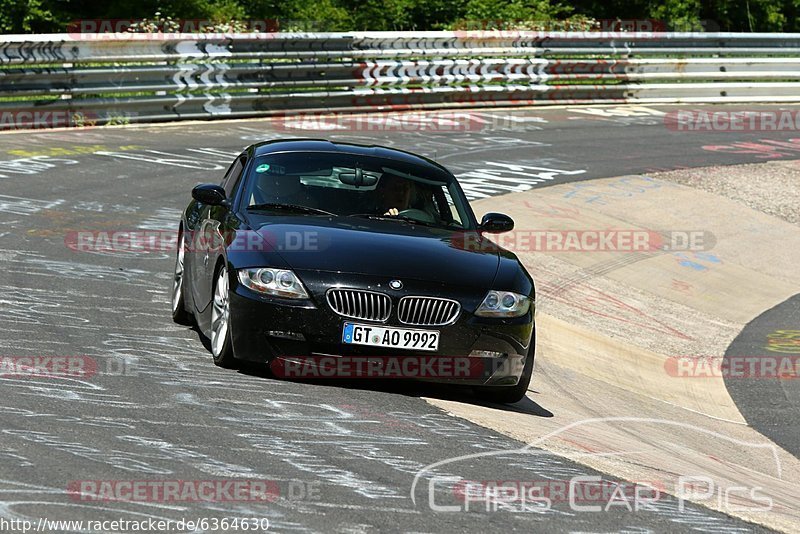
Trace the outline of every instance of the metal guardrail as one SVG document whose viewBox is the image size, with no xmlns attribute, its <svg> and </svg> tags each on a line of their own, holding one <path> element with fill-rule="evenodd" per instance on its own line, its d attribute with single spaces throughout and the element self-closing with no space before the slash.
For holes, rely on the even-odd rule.
<svg viewBox="0 0 800 534">
<path fill-rule="evenodd" d="M 456 32 L 289 34 L 131 34 L 21 35 L 0 37 L 0 129 L 20 126 L 46 112 L 68 123 L 76 115 L 95 124 L 269 115 L 301 111 L 357 111 L 589 103 L 800 101 L 800 34 L 489 32 Z M 13 120 L 1 120 L 10 113 Z"/>
</svg>

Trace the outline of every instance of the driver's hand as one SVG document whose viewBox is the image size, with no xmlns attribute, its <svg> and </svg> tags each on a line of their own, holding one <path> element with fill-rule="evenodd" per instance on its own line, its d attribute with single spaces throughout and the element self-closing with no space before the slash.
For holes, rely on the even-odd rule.
<svg viewBox="0 0 800 534">
<path fill-rule="evenodd" d="M 399 210 L 396 208 L 391 208 L 383 215 L 388 216 L 396 216 L 399 214 Z"/>
</svg>

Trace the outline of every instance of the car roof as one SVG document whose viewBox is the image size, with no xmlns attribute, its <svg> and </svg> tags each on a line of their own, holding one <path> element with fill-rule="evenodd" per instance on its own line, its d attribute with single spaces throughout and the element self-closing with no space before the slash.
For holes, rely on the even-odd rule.
<svg viewBox="0 0 800 534">
<path fill-rule="evenodd" d="M 340 143 L 322 139 L 304 138 L 300 139 L 283 139 L 267 141 L 251 145 L 249 149 L 253 149 L 255 157 L 280 152 L 318 152 L 337 153 L 385 158 L 434 169 L 438 171 L 443 171 L 449 176 L 453 175 L 445 167 L 425 157 L 405 151 L 378 145 L 367 145 L 351 143 Z"/>
</svg>

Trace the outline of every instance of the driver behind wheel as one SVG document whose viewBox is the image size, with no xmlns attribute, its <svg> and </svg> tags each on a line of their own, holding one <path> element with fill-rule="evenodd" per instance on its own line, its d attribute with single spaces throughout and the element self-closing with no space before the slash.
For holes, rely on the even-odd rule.
<svg viewBox="0 0 800 534">
<path fill-rule="evenodd" d="M 380 181 L 376 190 L 381 205 L 381 209 L 386 211 L 383 215 L 397 216 L 400 212 L 410 208 L 414 190 L 414 184 L 410 181 L 406 179 L 391 175 L 385 175 Z"/>
</svg>

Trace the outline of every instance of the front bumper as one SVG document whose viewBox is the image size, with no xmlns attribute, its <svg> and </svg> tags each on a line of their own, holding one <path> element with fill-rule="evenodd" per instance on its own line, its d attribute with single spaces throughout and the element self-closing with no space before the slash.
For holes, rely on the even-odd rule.
<svg viewBox="0 0 800 534">
<path fill-rule="evenodd" d="M 234 356 L 240 359 L 282 366 L 295 364 L 302 358 L 307 377 L 354 378 L 377 378 L 387 366 L 403 370 L 399 375 L 393 372 L 385 376 L 467 385 L 513 386 L 518 382 L 528 353 L 533 331 L 533 309 L 525 316 L 513 319 L 492 319 L 475 317 L 471 312 L 477 308 L 487 291 L 480 288 L 445 287 L 441 284 L 421 281 L 404 281 L 405 285 L 401 291 L 390 290 L 386 284 L 388 278 L 302 271 L 299 275 L 311 296 L 311 300 L 301 301 L 265 297 L 241 285 L 232 276 L 230 298 L 231 334 Z M 347 344 L 342 343 L 342 334 L 345 322 L 440 331 L 439 350 L 431 352 Z M 381 291 L 391 296 L 394 306 L 392 316 L 384 323 L 348 319 L 335 313 L 326 302 L 325 291 L 334 286 Z M 396 316 L 396 305 L 400 298 L 407 295 L 445 296 L 458 300 L 463 310 L 454 324 L 438 327 L 410 327 L 399 322 Z M 309 366 L 323 361 L 330 369 L 332 358 L 339 358 L 335 367 L 348 370 L 346 374 L 327 376 L 313 371 Z M 440 364 L 449 358 L 457 362 L 449 367 L 455 372 L 447 374 L 448 365 L 437 365 L 431 373 L 431 359 Z M 365 360 L 369 372 L 354 375 L 356 364 Z M 416 365 L 409 363 L 408 359 L 415 360 Z"/>
</svg>

